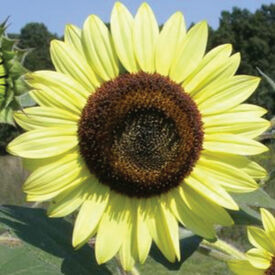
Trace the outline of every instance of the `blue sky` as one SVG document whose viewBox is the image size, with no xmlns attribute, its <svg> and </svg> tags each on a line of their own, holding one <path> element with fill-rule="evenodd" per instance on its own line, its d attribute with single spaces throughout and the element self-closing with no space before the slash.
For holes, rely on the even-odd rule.
<svg viewBox="0 0 275 275">
<path fill-rule="evenodd" d="M 9 15 L 11 16 L 10 22 L 11 24 L 7 32 L 19 32 L 24 25 L 29 22 L 43 22 L 51 32 L 62 34 L 64 29 L 65 24 L 70 23 L 81 26 L 88 15 L 93 13 L 99 15 L 105 22 L 109 22 L 109 17 L 115 0 L 11 0 L 7 1 L 1 1 L 0 14 L 0 22 Z M 192 22 L 197 22 L 205 18 L 213 28 L 217 28 L 220 14 L 222 10 L 231 10 L 233 6 L 236 6 L 254 11 L 263 4 L 268 4 L 275 3 L 275 0 L 148 0 L 147 2 L 151 5 L 157 17 L 158 22 L 162 23 L 174 12 L 178 10 L 183 11 L 188 26 Z M 145 1 L 141 0 L 125 0 L 121 1 L 129 8 L 131 12 L 135 13 L 139 5 Z"/>
</svg>

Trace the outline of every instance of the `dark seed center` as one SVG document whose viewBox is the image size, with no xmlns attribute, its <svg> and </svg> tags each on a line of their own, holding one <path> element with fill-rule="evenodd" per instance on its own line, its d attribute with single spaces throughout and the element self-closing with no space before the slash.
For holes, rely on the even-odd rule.
<svg viewBox="0 0 275 275">
<path fill-rule="evenodd" d="M 266 275 L 275 275 L 275 257 L 273 257 L 271 263 L 271 265 L 265 272 Z"/>
<path fill-rule="evenodd" d="M 190 174 L 202 148 L 203 133 L 200 114 L 193 100 L 185 93 L 181 87 L 165 77 L 155 74 L 148 74 L 141 72 L 137 74 L 128 74 L 122 75 L 111 81 L 104 83 L 88 100 L 80 119 L 78 132 L 80 152 L 91 172 L 97 176 L 101 183 L 110 186 L 113 190 L 131 197 L 148 197 L 166 192 L 179 185 L 186 176 Z"/>
<path fill-rule="evenodd" d="M 177 155 L 179 144 L 179 138 L 174 121 L 166 117 L 164 113 L 159 110 L 151 108 L 153 109 L 142 109 L 135 112 L 129 112 L 120 124 L 116 128 L 113 133 L 114 141 L 112 148 L 113 155 L 118 155 L 141 169 L 150 171 L 151 170 L 159 170 L 168 162 L 174 159 Z"/>
</svg>

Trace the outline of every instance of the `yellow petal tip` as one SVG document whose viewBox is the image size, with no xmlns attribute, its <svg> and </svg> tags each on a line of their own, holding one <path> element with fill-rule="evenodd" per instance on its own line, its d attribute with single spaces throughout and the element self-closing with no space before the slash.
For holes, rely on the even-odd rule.
<svg viewBox="0 0 275 275">
<path fill-rule="evenodd" d="M 125 6 L 119 1 L 117 1 L 116 3 L 115 1 L 114 8 L 120 8 Z"/>
<path fill-rule="evenodd" d="M 198 23 L 201 27 L 208 28 L 208 24 L 207 20 L 202 20 L 202 21 Z"/>
<path fill-rule="evenodd" d="M 140 10 L 143 9 L 151 9 L 148 3 L 147 2 L 143 2 L 140 6 L 139 8 Z"/>
<path fill-rule="evenodd" d="M 183 13 L 180 11 L 178 11 L 174 13 L 173 16 L 175 17 L 182 18 L 183 17 Z"/>
<path fill-rule="evenodd" d="M 76 234 L 73 234 L 72 241 L 72 246 L 76 249 L 81 242 L 78 238 L 77 240 L 77 237 L 74 235 Z"/>
</svg>

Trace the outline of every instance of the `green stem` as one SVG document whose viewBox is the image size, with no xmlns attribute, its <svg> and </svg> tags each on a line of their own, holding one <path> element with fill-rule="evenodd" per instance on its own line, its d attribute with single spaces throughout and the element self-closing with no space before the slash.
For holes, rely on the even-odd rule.
<svg viewBox="0 0 275 275">
<path fill-rule="evenodd" d="M 217 251 L 223 252 L 225 256 L 225 258 L 227 257 L 239 259 L 245 259 L 245 255 L 240 251 L 236 248 L 222 240 L 218 239 L 216 242 L 212 243 L 205 240 L 202 241 L 202 245 L 203 247 L 207 247 L 211 249 L 215 249 Z"/>
</svg>

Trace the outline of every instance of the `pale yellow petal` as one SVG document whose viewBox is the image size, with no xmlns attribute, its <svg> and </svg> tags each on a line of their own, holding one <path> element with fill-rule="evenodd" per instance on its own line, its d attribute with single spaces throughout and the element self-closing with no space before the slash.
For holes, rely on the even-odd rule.
<svg viewBox="0 0 275 275">
<path fill-rule="evenodd" d="M 229 226 L 234 224 L 233 220 L 224 208 L 214 203 L 208 199 L 202 196 L 193 190 L 190 186 L 183 184 L 179 188 L 179 192 L 182 198 L 190 210 L 192 211 L 203 219 L 208 221 L 209 223 L 222 225 L 225 226 Z"/>
<path fill-rule="evenodd" d="M 122 266 L 125 271 L 131 271 L 133 268 L 135 264 L 135 259 L 132 254 L 133 253 L 132 249 L 132 239 L 133 241 L 132 229 L 133 225 L 131 223 L 127 232 L 127 234 L 125 240 L 123 240 L 121 247 L 119 251 L 119 258 Z"/>
<path fill-rule="evenodd" d="M 230 260 L 228 263 L 229 268 L 237 275 L 264 275 L 264 270 L 261 270 L 256 268 L 249 263 L 249 261 L 243 260 Z"/>
<path fill-rule="evenodd" d="M 260 209 L 261 213 L 261 216 L 263 225 L 265 230 L 270 237 L 274 242 L 273 242 L 275 247 L 275 219 L 273 215 L 267 210 L 263 208 Z"/>
<path fill-rule="evenodd" d="M 164 25 L 161 31 L 157 41 L 156 50 L 155 63 L 156 61 L 156 71 L 161 74 L 167 76 L 169 73 L 170 68 L 173 61 L 177 56 L 177 50 L 184 37 L 186 33 L 186 30 L 184 18 L 181 12 L 176 12 L 170 17 Z"/>
<path fill-rule="evenodd" d="M 259 142 L 239 135 L 227 134 L 210 134 L 205 136 L 204 144 L 203 145 L 204 149 L 214 152 L 228 153 L 242 155 L 254 155 L 262 153 L 267 151 L 269 149 L 268 148 Z"/>
<path fill-rule="evenodd" d="M 196 234 L 208 239 L 214 239 L 216 235 L 213 225 L 206 220 L 201 216 L 197 215 L 194 211 L 189 208 L 183 199 L 180 195 L 177 189 L 173 190 L 167 194 L 167 203 L 169 206 L 172 212 L 180 222 L 182 224 L 188 229 L 189 229 Z"/>
<path fill-rule="evenodd" d="M 32 92 L 31 95 L 35 94 L 34 95 L 34 100 L 38 103 L 43 106 L 55 107 L 67 110 L 72 112 L 76 114 L 80 114 L 82 110 L 86 103 L 89 93 L 80 85 L 71 78 L 61 73 L 56 72 L 52 71 L 37 71 L 34 73 L 30 73 L 25 76 L 27 83 L 32 87 L 39 93 L 37 100 L 36 95 L 37 92 Z M 42 100 L 39 99 L 42 97 Z"/>
<path fill-rule="evenodd" d="M 42 128 L 52 127 L 71 128 L 77 128 L 77 122 L 80 118 L 78 116 L 70 112 L 61 109 L 48 107 L 30 107 L 32 108 L 27 108 L 22 111 L 17 111 L 14 115 L 15 120 L 20 126 L 26 130 L 32 130 Z"/>
<path fill-rule="evenodd" d="M 205 116 L 202 117 L 203 121 L 204 129 L 205 133 L 213 133 L 218 132 L 238 134 L 242 135 L 246 137 L 253 138 L 257 136 L 267 129 L 270 125 L 270 122 L 266 120 L 259 118 L 267 112 L 264 108 L 259 107 L 255 105 L 245 104 L 241 104 L 223 113 Z"/>
<path fill-rule="evenodd" d="M 222 121 L 226 123 L 229 121 L 236 122 L 234 121 L 238 122 L 240 120 L 259 118 L 268 112 L 267 111 L 267 110 L 259 106 L 254 105 L 250 104 L 241 104 L 239 105 L 219 114 L 206 115 L 202 117 L 205 127 L 206 127 L 219 124 L 221 120 Z"/>
<path fill-rule="evenodd" d="M 68 215 L 75 211 L 75 210 L 81 206 L 85 199 L 85 188 L 87 188 L 87 184 L 88 183 L 84 182 L 80 184 L 80 185 L 69 188 L 57 195 L 50 203 L 47 210 L 47 213 L 49 217 L 63 217 Z"/>
<path fill-rule="evenodd" d="M 45 158 L 55 156 L 63 153 L 77 146 L 78 142 L 77 136 L 76 129 L 49 128 L 33 130 L 23 134 L 16 138 L 8 145 L 7 149 L 9 153 L 25 158 Z"/>
<path fill-rule="evenodd" d="M 109 191 L 107 187 L 102 185 L 95 182 L 91 182 L 90 185 L 89 192 L 90 194 L 86 197 L 85 201 L 82 205 L 75 222 L 72 240 L 73 247 L 80 247 L 88 241 L 96 232 L 100 221 L 103 215 L 108 203 L 109 197 Z"/>
<path fill-rule="evenodd" d="M 201 175 L 200 170 L 195 167 L 195 168 L 192 173 L 188 178 L 186 178 L 184 183 L 182 184 L 186 184 L 188 185 L 194 190 L 204 197 L 205 197 L 215 203 L 223 207 L 234 210 L 238 210 L 239 208 L 235 201 L 232 198 L 220 185 L 213 183 L 211 177 L 205 177 L 205 175 Z"/>
<path fill-rule="evenodd" d="M 64 39 L 65 43 L 72 47 L 74 50 L 84 57 L 84 54 L 81 41 L 81 29 L 76 26 L 71 24 L 67 24 L 65 28 Z"/>
<path fill-rule="evenodd" d="M 136 203 L 132 203 L 133 199 L 129 199 L 129 201 L 128 205 L 131 205 L 131 213 L 129 217 L 129 226 L 124 239 L 122 243 L 121 247 L 119 251 L 119 258 L 123 268 L 127 271 L 131 271 L 135 263 L 136 262 L 134 261 L 138 259 L 137 244 L 136 235 L 136 229 L 135 231 L 137 219 Z"/>
<path fill-rule="evenodd" d="M 124 5 L 120 2 L 116 2 L 113 9 L 111 16 L 111 31 L 113 39 L 116 52 L 122 64 L 126 69 L 129 73 L 134 73 L 138 71 L 138 66 L 135 55 L 134 48 L 133 31 L 134 19 L 132 15 Z"/>
<path fill-rule="evenodd" d="M 51 58 L 57 71 L 61 72 L 71 77 L 80 83 L 86 91 L 93 92 L 100 83 L 91 67 L 89 66 L 84 57 L 77 52 L 69 45 L 61 41 L 53 40 L 50 48 Z"/>
<path fill-rule="evenodd" d="M 107 81 L 116 77 L 119 73 L 119 69 L 118 60 L 112 44 L 111 36 L 109 31 L 105 24 L 95 15 L 90 15 L 86 20 L 83 27 L 82 38 L 82 43 L 85 55 L 89 63 L 95 71 L 103 80 Z"/>
<path fill-rule="evenodd" d="M 96 242 L 95 249 L 97 262 L 100 264 L 105 262 L 109 260 L 117 253 L 121 246 L 123 241 L 126 237 L 128 233 L 129 227 L 130 216 L 131 212 L 130 210 L 129 199 L 126 197 L 116 193 L 111 193 L 110 199 L 107 207 L 99 224 Z"/>
<path fill-rule="evenodd" d="M 199 97 L 198 93 L 204 93 L 210 90 L 215 89 L 225 81 L 231 78 L 236 72 L 240 64 L 241 58 L 239 53 L 236 53 L 228 58 L 228 60 L 223 64 L 216 69 L 218 70 L 215 71 L 201 83 L 199 87 L 198 87 L 192 91 L 191 95 L 195 98 Z"/>
<path fill-rule="evenodd" d="M 228 58 L 232 51 L 232 47 L 231 44 L 224 44 L 226 45 L 221 45 L 213 49 L 205 55 L 194 71 L 184 81 L 182 85 L 185 91 L 193 95 L 197 91 L 203 88 L 207 83 L 212 81 L 217 78 L 217 74 L 218 76 L 222 66 L 230 60 Z"/>
<path fill-rule="evenodd" d="M 24 185 L 24 191 L 30 194 L 45 194 L 54 192 L 60 190 L 81 184 L 90 176 L 89 172 L 85 168 L 84 164 L 78 155 L 78 153 L 74 153 L 70 154 L 66 154 L 64 157 L 57 161 L 41 167 L 34 171 L 27 179 Z"/>
<path fill-rule="evenodd" d="M 61 190 L 59 190 L 57 191 L 45 194 L 26 194 L 26 201 L 31 202 L 42 202 L 47 201 L 57 196 L 59 196 L 57 195 L 63 191 Z"/>
<path fill-rule="evenodd" d="M 138 10 L 134 22 L 134 41 L 135 53 L 138 63 L 140 67 L 144 72 L 153 73 L 155 70 L 155 52 L 156 44 L 159 33 L 159 28 L 153 12 L 150 7 L 147 3 L 143 3 Z"/>
<path fill-rule="evenodd" d="M 149 253 L 151 246 L 152 242 L 152 238 L 149 231 L 147 223 L 149 216 L 148 212 L 146 208 L 146 202 L 145 198 L 144 200 L 139 199 L 137 205 L 137 216 L 136 231 L 137 249 L 139 260 L 142 264 L 144 263 Z"/>
<path fill-rule="evenodd" d="M 151 235 L 154 241 L 163 254 L 170 262 L 174 262 L 177 257 L 178 261 L 180 258 L 179 241 L 178 224 L 175 218 L 168 208 L 163 202 L 161 198 L 151 198 L 147 200 L 147 210 L 150 211 L 150 216 L 148 220 L 148 227 Z"/>
<path fill-rule="evenodd" d="M 265 231 L 260 228 L 253 226 L 248 226 L 247 228 L 248 238 L 251 244 L 260 249 L 263 249 L 269 252 L 273 255 L 275 254 L 275 251 L 274 240 L 270 238 L 270 237 Z"/>
<path fill-rule="evenodd" d="M 226 191 L 238 193 L 249 192 L 255 191 L 259 186 L 248 174 L 241 170 L 229 164 L 205 157 L 202 155 L 198 162 L 197 161 L 196 167 L 200 173 L 202 177 L 207 178 L 214 183 L 223 187 Z"/>
<path fill-rule="evenodd" d="M 253 178 L 264 178 L 268 175 L 265 169 L 255 162 L 244 156 L 234 155 L 233 154 L 212 152 L 204 150 L 202 156 L 206 158 L 207 159 L 222 162 L 234 167 L 242 170 L 246 173 Z"/>
<path fill-rule="evenodd" d="M 66 154 L 69 154 L 73 152 L 75 150 L 71 150 L 73 151 L 66 152 L 62 154 L 56 156 L 45 158 L 35 158 L 37 159 L 22 158 L 22 161 L 24 168 L 25 169 L 30 172 L 32 172 L 39 168 L 39 167 L 44 166 L 57 161 L 65 157 Z"/>
<path fill-rule="evenodd" d="M 268 269 L 270 265 L 272 258 L 272 254 L 269 253 L 265 250 L 257 248 L 253 248 L 246 252 L 246 256 L 252 266 L 253 266 L 260 269 Z"/>
<path fill-rule="evenodd" d="M 189 30 L 182 43 L 177 53 L 177 58 L 175 58 L 172 64 L 171 69 L 169 75 L 171 79 L 178 83 L 184 81 L 193 71 L 198 65 L 202 59 L 204 55 L 206 47 L 207 41 L 208 31 L 208 27 L 206 21 L 202 21 L 194 26 Z"/>
<path fill-rule="evenodd" d="M 222 83 L 218 83 L 216 87 L 214 87 L 210 90 L 206 90 L 195 97 L 195 100 L 200 110 L 203 115 L 216 114 L 230 109 L 236 106 L 241 103 L 245 100 L 254 92 L 258 85 L 260 80 L 258 77 L 247 76 L 243 75 L 237 75 Z"/>
<path fill-rule="evenodd" d="M 249 138 L 255 138 L 264 132 L 269 128 L 270 128 L 271 123 L 268 121 L 264 119 L 260 118 L 253 118 L 255 119 L 250 118 L 244 119 L 242 121 L 241 117 L 238 121 L 231 120 L 233 121 L 230 121 L 230 116 L 228 121 L 226 121 L 220 120 L 219 124 L 217 121 L 216 125 L 212 124 L 211 127 L 209 124 L 205 124 L 204 129 L 205 134 L 214 134 L 225 133 L 241 135 L 241 136 Z"/>
<path fill-rule="evenodd" d="M 92 68 L 92 66 L 87 62 L 83 48 L 82 41 L 82 30 L 79 28 L 71 24 L 67 24 L 65 30 L 64 38 L 65 44 L 66 44 L 70 46 L 72 51 L 74 51 L 76 55 L 79 59 L 79 63 L 80 63 L 85 67 L 89 67 L 89 74 L 90 82 L 92 82 L 93 86 L 98 87 L 102 81 L 102 79 L 98 76 L 97 76 Z M 88 87 L 89 89 L 89 93 L 91 93 L 91 89 L 92 88 Z"/>
</svg>

